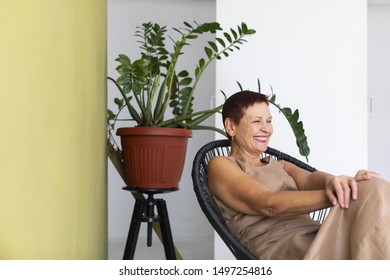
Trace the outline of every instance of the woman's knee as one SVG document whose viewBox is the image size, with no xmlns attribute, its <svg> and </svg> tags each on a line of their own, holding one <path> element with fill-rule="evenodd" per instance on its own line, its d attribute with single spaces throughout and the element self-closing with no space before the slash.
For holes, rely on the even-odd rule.
<svg viewBox="0 0 390 280">
<path fill-rule="evenodd" d="M 390 196 L 390 183 L 387 181 L 381 178 L 373 178 L 371 179 L 358 182 L 358 196 L 377 195 L 375 194 L 380 195 L 389 194 Z"/>
</svg>

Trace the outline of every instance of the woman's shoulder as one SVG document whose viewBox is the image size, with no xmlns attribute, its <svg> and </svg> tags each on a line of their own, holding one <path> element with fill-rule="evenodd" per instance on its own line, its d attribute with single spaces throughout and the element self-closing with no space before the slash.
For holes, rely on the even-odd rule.
<svg viewBox="0 0 390 280">
<path fill-rule="evenodd" d="M 240 163 L 235 157 L 229 156 L 216 156 L 209 160 L 208 165 L 208 170 L 213 170 L 218 173 L 224 171 L 222 172 L 226 175 L 227 172 L 234 172 L 238 170 L 242 170 L 242 167 Z"/>
<path fill-rule="evenodd" d="M 236 161 L 234 157 L 230 156 L 214 156 L 214 157 L 210 159 L 208 165 L 221 164 L 225 164 L 229 162 L 234 162 Z"/>
</svg>

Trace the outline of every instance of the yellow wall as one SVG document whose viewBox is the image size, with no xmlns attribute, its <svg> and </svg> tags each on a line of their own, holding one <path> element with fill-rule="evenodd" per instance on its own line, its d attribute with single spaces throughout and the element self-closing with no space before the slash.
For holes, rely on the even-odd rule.
<svg viewBox="0 0 390 280">
<path fill-rule="evenodd" d="M 106 111 L 106 0 L 1 0 L 0 19 L 0 183 L 0 259 L 107 259 L 107 185 L 105 144 L 106 134 L 105 120 Z"/>
</svg>

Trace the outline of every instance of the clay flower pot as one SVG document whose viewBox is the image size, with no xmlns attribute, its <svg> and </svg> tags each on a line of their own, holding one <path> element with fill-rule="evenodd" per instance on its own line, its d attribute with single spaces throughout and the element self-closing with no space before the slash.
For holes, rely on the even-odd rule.
<svg viewBox="0 0 390 280">
<path fill-rule="evenodd" d="M 187 129 L 179 128 L 141 127 L 130 127 L 126 128 L 119 128 L 116 134 L 121 137 L 122 152 L 122 157 L 124 165 L 126 182 L 129 188 L 157 189 L 162 188 L 178 188 L 184 166 L 188 142 L 188 138 L 192 136 L 192 131 Z"/>
</svg>

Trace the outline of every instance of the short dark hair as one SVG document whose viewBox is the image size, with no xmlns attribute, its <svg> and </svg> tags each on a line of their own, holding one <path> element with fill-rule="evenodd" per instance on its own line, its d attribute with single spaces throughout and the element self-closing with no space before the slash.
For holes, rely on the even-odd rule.
<svg viewBox="0 0 390 280">
<path fill-rule="evenodd" d="M 230 118 L 235 124 L 239 124 L 240 120 L 243 116 L 246 109 L 251 106 L 257 103 L 261 103 L 265 102 L 268 106 L 269 102 L 268 97 L 262 93 L 245 90 L 246 91 L 241 91 L 234 94 L 229 97 L 225 102 L 222 109 L 222 119 L 224 124 L 226 118 Z"/>
</svg>

